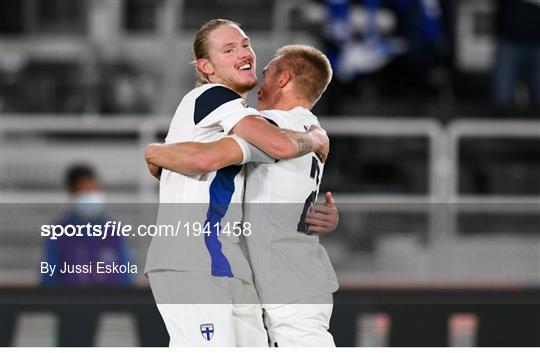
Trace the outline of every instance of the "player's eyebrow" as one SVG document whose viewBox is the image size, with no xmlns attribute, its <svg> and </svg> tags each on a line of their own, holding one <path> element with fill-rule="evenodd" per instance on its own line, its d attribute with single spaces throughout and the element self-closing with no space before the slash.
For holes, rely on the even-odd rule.
<svg viewBox="0 0 540 353">
<path fill-rule="evenodd" d="M 229 47 L 235 46 L 237 43 L 231 42 L 229 43 L 227 43 L 222 46 L 223 49 Z"/>
<path fill-rule="evenodd" d="M 238 42 L 228 42 L 230 43 L 225 43 L 222 47 L 222 49 L 226 49 L 225 48 L 234 46 L 238 45 Z M 240 43 L 244 44 L 246 41 L 249 45 L 250 44 L 250 40 L 249 37 L 244 37 L 241 41 Z"/>
</svg>

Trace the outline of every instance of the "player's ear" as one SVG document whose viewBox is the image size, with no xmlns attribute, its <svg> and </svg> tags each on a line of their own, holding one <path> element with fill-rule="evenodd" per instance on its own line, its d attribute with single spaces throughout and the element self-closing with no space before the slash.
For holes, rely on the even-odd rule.
<svg viewBox="0 0 540 353">
<path fill-rule="evenodd" d="M 287 71 L 283 71 L 280 75 L 278 82 L 279 87 L 282 88 L 285 86 L 290 82 L 291 82 L 292 78 L 291 74 Z"/>
<path fill-rule="evenodd" d="M 197 69 L 203 73 L 207 75 L 211 75 L 214 74 L 214 69 L 212 63 L 207 59 L 197 59 L 196 62 Z"/>
</svg>

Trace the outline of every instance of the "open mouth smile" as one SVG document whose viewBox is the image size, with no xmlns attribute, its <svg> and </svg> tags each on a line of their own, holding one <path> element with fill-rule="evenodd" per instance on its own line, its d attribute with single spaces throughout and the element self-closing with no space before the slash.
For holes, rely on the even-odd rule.
<svg viewBox="0 0 540 353">
<path fill-rule="evenodd" d="M 248 63 L 246 64 L 244 64 L 237 69 L 240 71 L 247 71 L 251 70 L 252 66 L 252 64 Z"/>
</svg>

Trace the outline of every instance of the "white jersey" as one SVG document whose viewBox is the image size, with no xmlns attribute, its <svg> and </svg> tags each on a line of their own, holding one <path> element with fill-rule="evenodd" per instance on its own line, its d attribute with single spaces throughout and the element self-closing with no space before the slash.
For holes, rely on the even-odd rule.
<svg viewBox="0 0 540 353">
<path fill-rule="evenodd" d="M 145 273 L 156 270 L 193 271 L 207 273 L 217 276 L 234 277 L 248 281 L 252 279 L 250 267 L 238 244 L 238 237 L 230 233 L 226 236 L 219 234 L 226 226 L 231 227 L 242 220 L 242 203 L 245 172 L 242 166 L 230 166 L 214 172 L 193 176 L 186 176 L 179 173 L 167 170 L 162 171 L 160 183 L 160 202 L 157 220 L 157 225 L 175 226 L 175 234 L 171 236 L 157 236 L 153 238 L 148 252 Z M 165 143 L 174 143 L 190 141 L 203 142 L 212 142 L 227 136 L 236 123 L 248 115 L 259 115 L 258 111 L 247 107 L 244 99 L 227 87 L 215 84 L 207 84 L 191 90 L 182 100 L 171 123 Z M 239 138 L 235 138 L 244 153 L 244 163 L 253 160 L 248 144 Z"/>
<path fill-rule="evenodd" d="M 246 238 L 247 253 L 254 275 L 255 286 L 263 304 L 282 304 L 337 291 L 338 285 L 334 270 L 326 251 L 320 243 L 318 236 L 307 235 L 307 226 L 303 220 L 308 208 L 316 199 L 323 170 L 323 165 L 313 152 L 301 157 L 288 160 L 282 160 L 272 164 L 248 164 L 245 200 L 244 221 L 250 223 L 253 231 L 251 236 Z M 259 112 L 265 117 L 274 122 L 281 128 L 304 132 L 313 124 L 319 124 L 317 118 L 307 109 L 298 107 L 288 111 L 272 110 Z"/>
</svg>

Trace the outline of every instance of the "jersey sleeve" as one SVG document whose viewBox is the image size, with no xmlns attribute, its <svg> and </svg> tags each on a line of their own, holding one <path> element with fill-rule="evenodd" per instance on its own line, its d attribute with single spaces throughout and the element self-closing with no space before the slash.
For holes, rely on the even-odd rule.
<svg viewBox="0 0 540 353">
<path fill-rule="evenodd" d="M 228 88 L 223 86 L 215 86 L 208 89 L 204 92 L 195 100 L 194 115 L 194 124 L 203 127 L 215 125 L 220 125 L 223 130 L 224 134 L 228 134 L 239 121 L 246 116 L 251 115 L 259 115 L 259 112 L 255 109 L 247 107 L 244 99 L 239 94 Z"/>
<path fill-rule="evenodd" d="M 236 135 L 230 135 L 226 138 L 231 138 L 235 140 L 239 146 L 243 153 L 243 157 L 242 164 L 245 164 L 250 162 L 257 163 L 275 163 L 274 159 L 255 146 L 249 143 L 243 139 Z"/>
</svg>

